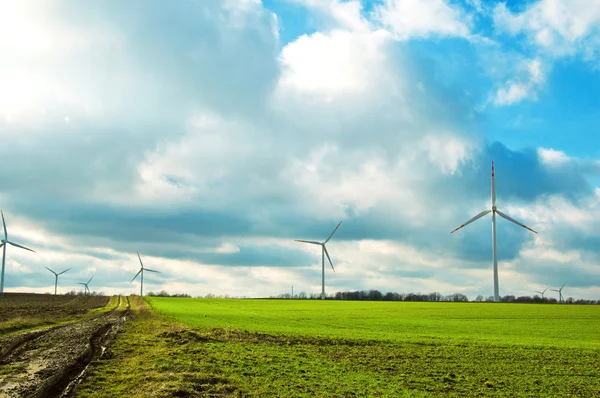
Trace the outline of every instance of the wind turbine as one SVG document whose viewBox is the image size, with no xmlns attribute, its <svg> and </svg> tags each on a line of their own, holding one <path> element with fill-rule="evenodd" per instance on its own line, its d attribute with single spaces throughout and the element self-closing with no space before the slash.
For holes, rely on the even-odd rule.
<svg viewBox="0 0 600 398">
<path fill-rule="evenodd" d="M 145 268 L 144 268 L 139 252 L 137 252 L 140 263 L 141 268 L 131 281 L 130 283 L 134 281 L 137 277 L 137 276 L 141 274 L 141 276 L 140 297 L 144 296 L 143 295 L 143 289 L 144 271 L 148 271 L 157 273 L 161 273 L 158 271 L 153 270 Z"/>
<path fill-rule="evenodd" d="M 321 297 L 324 301 L 325 297 L 325 264 L 324 259 L 326 254 L 329 261 L 333 271 L 335 272 L 334 268 L 327 250 L 325 245 L 332 237 L 339 227 L 343 221 L 340 222 L 335 228 L 328 238 L 323 242 L 310 241 L 302 240 L 294 240 L 300 242 L 318 245 L 322 246 L 322 292 Z"/>
<path fill-rule="evenodd" d="M 4 232 L 4 239 L 0 240 L 0 247 L 3 247 L 2 266 L 0 280 L 0 294 L 3 293 L 4 285 L 5 263 L 6 254 L 6 250 L 7 244 L 27 250 L 32 252 L 36 252 L 35 251 L 24 246 L 15 243 L 8 240 L 7 231 L 6 225 L 3 213 L 0 209 L 2 217 Z"/>
<path fill-rule="evenodd" d="M 84 285 L 84 294 L 89 293 L 90 293 L 90 291 L 88 285 L 90 283 L 94 276 L 92 276 L 88 281 L 87 283 L 83 283 L 79 282 L 78 284 L 80 284 Z"/>
<path fill-rule="evenodd" d="M 498 303 L 499 299 L 498 269 L 497 260 L 496 233 L 496 214 L 515 224 L 520 226 L 537 234 L 537 232 L 523 224 L 519 222 L 497 209 L 496 204 L 495 179 L 494 170 L 494 163 L 492 160 L 491 198 L 491 209 L 483 211 L 460 226 L 451 232 L 451 234 L 484 216 L 491 212 L 492 214 L 492 239 L 493 261 L 494 291 L 494 301 Z"/>
<path fill-rule="evenodd" d="M 70 268 L 59 273 L 57 273 L 49 268 L 48 267 L 44 267 L 47 269 L 55 275 L 55 291 L 54 295 L 58 294 L 57 293 L 57 286 L 58 276 L 64 273 L 65 273 L 71 269 L 72 268 Z"/>
<path fill-rule="evenodd" d="M 559 303 L 563 302 L 562 288 L 563 289 L 565 285 L 566 284 L 563 284 L 560 289 L 550 289 L 551 291 L 555 291 L 559 293 Z"/>
<path fill-rule="evenodd" d="M 546 288 L 542 291 L 533 291 L 540 294 L 541 294 L 542 301 L 544 298 L 544 293 L 549 289 L 547 288 Z"/>
</svg>

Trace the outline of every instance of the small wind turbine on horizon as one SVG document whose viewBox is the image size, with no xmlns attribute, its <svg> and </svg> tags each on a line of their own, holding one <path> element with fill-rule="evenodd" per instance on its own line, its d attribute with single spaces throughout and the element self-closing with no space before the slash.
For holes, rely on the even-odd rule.
<svg viewBox="0 0 600 398">
<path fill-rule="evenodd" d="M 339 227 L 343 221 L 340 221 L 328 238 L 323 242 L 312 241 L 300 240 L 294 240 L 298 242 L 313 244 L 322 246 L 322 292 L 321 297 L 324 301 L 325 297 L 325 263 L 324 259 L 326 254 L 332 269 L 335 272 L 333 265 L 328 252 L 325 245 L 332 237 Z"/>
<path fill-rule="evenodd" d="M 492 214 L 492 242 L 494 289 L 494 301 L 499 302 L 499 292 L 498 273 L 497 256 L 496 233 L 496 214 L 507 220 L 528 230 L 537 234 L 536 231 L 519 222 L 497 209 L 496 204 L 495 178 L 494 171 L 494 163 L 492 160 L 491 194 L 491 209 L 483 211 L 460 226 L 451 232 L 451 234 L 491 212 Z"/>
<path fill-rule="evenodd" d="M 551 291 L 555 291 L 559 293 L 559 303 L 561 303 L 563 302 L 563 298 L 562 291 L 565 285 L 566 284 L 563 284 L 560 289 L 550 289 Z"/>
<path fill-rule="evenodd" d="M 541 294 L 542 301 L 544 299 L 544 295 L 545 293 L 548 289 L 547 287 L 542 291 L 535 291 L 533 292 Z"/>
<path fill-rule="evenodd" d="M 87 283 L 78 282 L 78 284 L 84 285 L 84 295 L 89 294 L 90 292 L 89 286 L 88 286 L 91 281 L 92 280 L 94 276 L 92 276 L 88 281 Z"/>
<path fill-rule="evenodd" d="M 140 262 L 140 269 L 138 272 L 131 281 L 130 283 L 132 283 L 137 277 L 137 276 L 141 274 L 140 296 L 141 297 L 143 297 L 143 291 L 144 271 L 148 271 L 158 273 L 160 273 L 160 271 L 151 270 L 151 269 L 144 268 L 139 252 L 137 252 L 138 257 Z"/>
<path fill-rule="evenodd" d="M 55 275 L 55 290 L 54 295 L 57 295 L 57 283 L 59 275 L 63 274 L 70 270 L 71 268 L 65 270 L 59 273 L 57 273 L 51 269 L 47 267 L 44 267 L 47 269 Z"/>
<path fill-rule="evenodd" d="M 2 266 L 0 280 L 0 294 L 2 294 L 4 289 L 5 262 L 6 256 L 6 250 L 7 244 L 27 250 L 35 253 L 35 251 L 24 246 L 15 243 L 8 240 L 7 230 L 5 221 L 4 216 L 2 211 L 0 211 L 2 217 L 4 233 L 4 239 L 1 240 L 0 247 L 3 247 Z"/>
</svg>

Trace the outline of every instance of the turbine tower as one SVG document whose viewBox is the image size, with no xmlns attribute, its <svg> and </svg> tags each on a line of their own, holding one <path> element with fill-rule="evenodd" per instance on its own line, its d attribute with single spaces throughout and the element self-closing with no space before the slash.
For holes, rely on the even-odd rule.
<svg viewBox="0 0 600 398">
<path fill-rule="evenodd" d="M 6 250 L 7 244 L 27 250 L 32 252 L 36 252 L 35 251 L 24 246 L 15 243 L 8 240 L 7 231 L 6 225 L 3 213 L 4 212 L 0 211 L 2 217 L 4 233 L 4 239 L 0 240 L 0 247 L 3 248 L 2 265 L 0 280 L 0 294 L 2 294 L 4 289 L 5 262 L 6 256 Z"/>
<path fill-rule="evenodd" d="M 71 269 L 72 268 L 70 268 L 59 273 L 57 273 L 49 268 L 48 267 L 44 267 L 47 269 L 55 275 L 55 290 L 54 295 L 57 295 L 57 283 L 59 275 L 65 273 Z"/>
<path fill-rule="evenodd" d="M 93 279 L 93 275 L 88 281 L 89 282 L 85 283 L 79 282 L 78 284 L 84 285 L 84 295 L 90 293 L 89 287 L 88 285 L 91 281 Z"/>
<path fill-rule="evenodd" d="M 547 286 L 543 291 L 534 291 L 534 292 L 541 294 L 542 301 L 544 298 L 544 293 L 548 290 Z"/>
<path fill-rule="evenodd" d="M 300 240 L 294 240 L 298 242 L 313 244 L 322 246 L 322 292 L 321 297 L 324 301 L 325 297 L 325 264 L 324 259 L 326 254 L 332 269 L 335 272 L 333 265 L 325 245 L 332 237 L 339 227 L 343 221 L 340 221 L 328 238 L 323 242 L 312 241 Z"/>
<path fill-rule="evenodd" d="M 451 234 L 491 212 L 492 214 L 492 234 L 493 266 L 494 288 L 494 301 L 498 302 L 499 300 L 498 267 L 497 262 L 496 229 L 496 214 L 509 221 L 524 228 L 537 234 L 537 232 L 523 224 L 519 222 L 497 209 L 496 204 L 495 179 L 494 170 L 494 163 L 492 160 L 491 194 L 491 209 L 485 210 L 480 213 L 463 224 L 451 232 Z"/>
<path fill-rule="evenodd" d="M 566 284 L 563 284 L 560 289 L 550 289 L 551 291 L 555 291 L 559 293 L 559 303 L 563 302 L 562 288 L 563 289 L 565 285 Z"/>
<path fill-rule="evenodd" d="M 139 252 L 137 252 L 140 263 L 140 269 L 138 272 L 131 281 L 130 283 L 134 281 L 137 277 L 137 276 L 141 274 L 140 296 L 141 297 L 143 297 L 143 287 L 144 275 L 144 271 L 148 271 L 157 273 L 161 273 L 158 271 L 153 270 L 145 268 L 144 268 Z"/>
</svg>

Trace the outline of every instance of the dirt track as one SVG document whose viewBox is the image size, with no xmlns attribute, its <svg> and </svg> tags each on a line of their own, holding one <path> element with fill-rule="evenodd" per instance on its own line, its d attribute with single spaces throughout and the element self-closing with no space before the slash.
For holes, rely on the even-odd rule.
<svg viewBox="0 0 600 398">
<path fill-rule="evenodd" d="M 129 298 L 119 296 L 119 301 L 113 310 L 95 318 L 65 325 L 51 327 L 34 331 L 9 334 L 0 339 L 0 398 L 9 397 L 70 397 L 85 373 L 87 366 L 92 360 L 101 356 L 105 345 L 129 316 Z M 127 300 L 125 310 L 118 310 L 122 300 Z"/>
</svg>

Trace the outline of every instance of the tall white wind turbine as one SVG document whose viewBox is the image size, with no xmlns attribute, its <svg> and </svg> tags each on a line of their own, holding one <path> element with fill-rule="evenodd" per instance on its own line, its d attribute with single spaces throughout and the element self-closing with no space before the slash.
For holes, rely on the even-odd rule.
<svg viewBox="0 0 600 398">
<path fill-rule="evenodd" d="M 545 293 L 548 289 L 547 287 L 542 291 L 535 291 L 533 292 L 541 294 L 542 301 L 544 299 L 544 295 Z"/>
<path fill-rule="evenodd" d="M 537 232 L 523 224 L 519 222 L 497 209 L 496 204 L 495 179 L 494 168 L 494 163 L 492 160 L 491 196 L 491 209 L 483 211 L 460 226 L 451 232 L 451 234 L 491 212 L 492 214 L 492 239 L 493 261 L 494 291 L 494 301 L 498 303 L 499 299 L 498 268 L 497 261 L 496 229 L 496 214 L 509 221 L 524 228 L 537 234 Z"/>
<path fill-rule="evenodd" d="M 325 245 L 332 237 L 339 227 L 343 221 L 340 222 L 335 228 L 328 238 L 323 242 L 310 241 L 302 240 L 294 240 L 300 242 L 318 245 L 322 246 L 322 292 L 321 297 L 324 301 L 325 297 L 325 264 L 324 259 L 326 254 L 332 269 L 335 272 L 333 265 Z"/>
<path fill-rule="evenodd" d="M 94 276 L 93 276 L 87 281 L 89 282 L 85 283 L 79 282 L 78 284 L 84 285 L 84 295 L 89 294 L 90 292 L 89 286 L 88 286 L 91 281 L 92 280 Z"/>
<path fill-rule="evenodd" d="M 44 267 L 47 269 L 55 275 L 55 290 L 54 295 L 58 294 L 57 293 L 57 283 L 59 275 L 63 274 L 70 270 L 72 268 L 70 268 L 59 273 L 57 273 L 49 268 L 48 267 Z"/>
<path fill-rule="evenodd" d="M 551 291 L 555 291 L 559 293 L 559 303 L 563 302 L 563 298 L 562 291 L 565 285 L 566 284 L 563 284 L 560 289 L 550 289 Z"/>
<path fill-rule="evenodd" d="M 0 211 L 2 217 L 4 233 L 4 239 L 0 240 L 0 247 L 3 247 L 2 266 L 0 280 L 0 294 L 4 293 L 3 292 L 4 286 L 5 264 L 6 254 L 6 250 L 7 244 L 27 250 L 32 252 L 36 252 L 35 251 L 24 246 L 15 243 L 8 240 L 7 231 L 6 225 L 3 213 L 4 212 Z"/>
<path fill-rule="evenodd" d="M 139 252 L 137 252 L 138 257 L 140 262 L 140 269 L 138 272 L 131 281 L 130 283 L 134 281 L 137 277 L 137 276 L 141 274 L 140 296 L 141 297 L 143 297 L 143 287 L 144 275 L 144 271 L 148 271 L 158 273 L 160 273 L 160 271 L 151 270 L 151 269 L 144 268 Z"/>
</svg>

